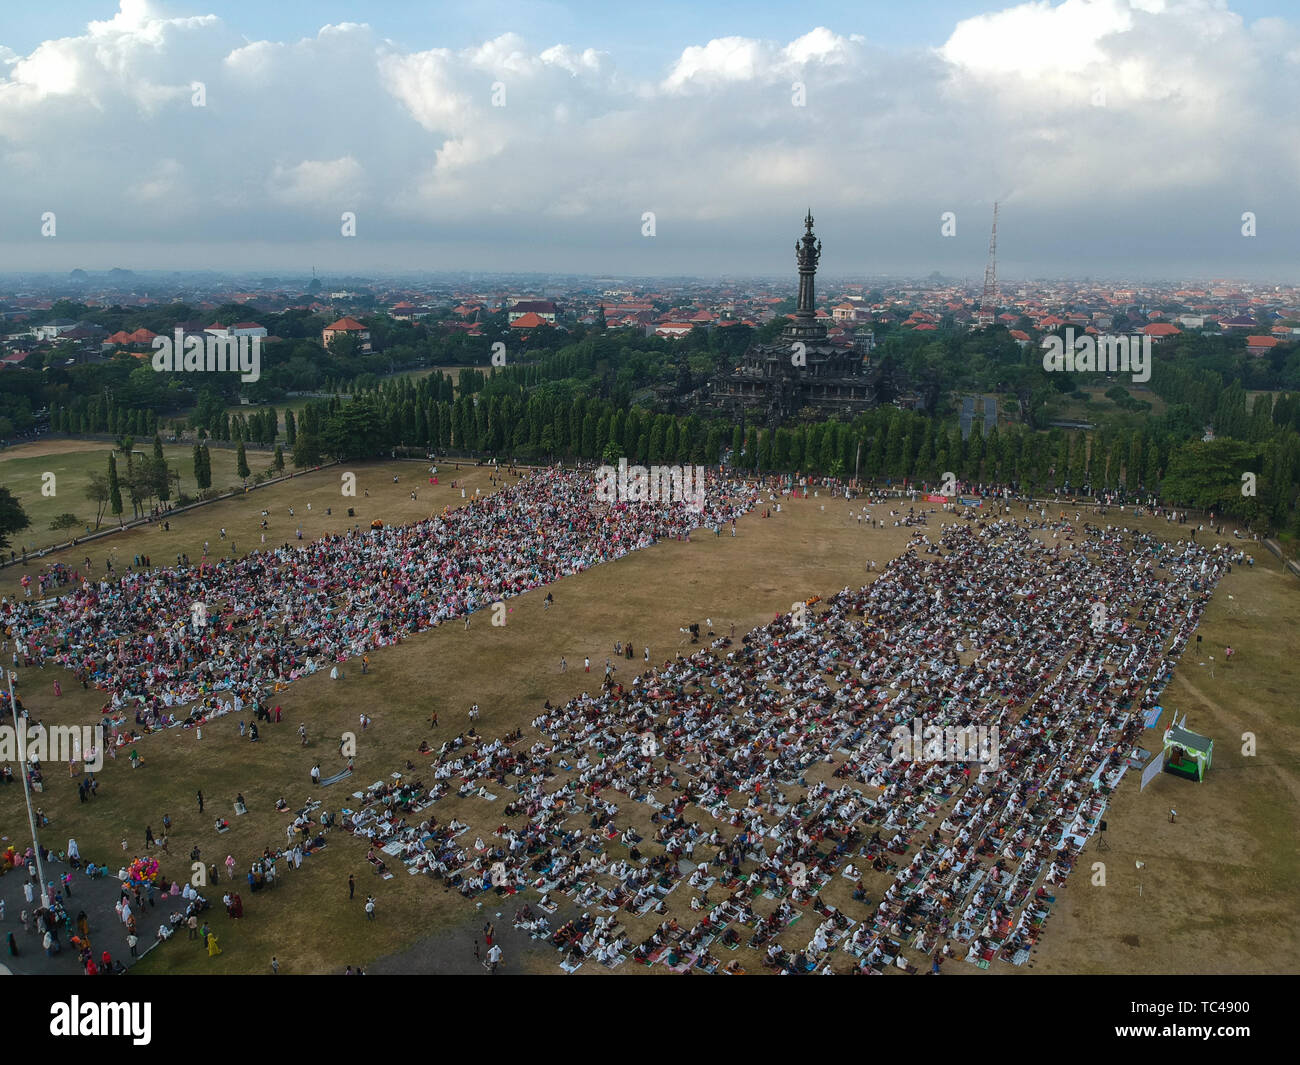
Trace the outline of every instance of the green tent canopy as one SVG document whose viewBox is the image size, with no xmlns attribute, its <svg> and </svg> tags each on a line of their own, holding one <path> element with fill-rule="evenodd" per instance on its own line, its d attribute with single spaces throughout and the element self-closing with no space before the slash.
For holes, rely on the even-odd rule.
<svg viewBox="0 0 1300 1065">
<path fill-rule="evenodd" d="M 1179 725 L 1171 725 L 1164 734 L 1164 745 L 1165 771 L 1191 780 L 1202 781 L 1206 770 L 1210 767 L 1212 759 L 1213 740 L 1187 730 Z"/>
</svg>

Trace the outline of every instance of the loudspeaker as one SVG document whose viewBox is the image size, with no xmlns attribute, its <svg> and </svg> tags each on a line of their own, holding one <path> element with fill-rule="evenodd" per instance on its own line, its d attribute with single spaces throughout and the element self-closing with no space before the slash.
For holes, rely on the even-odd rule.
<svg viewBox="0 0 1300 1065">
<path fill-rule="evenodd" d="M 1107 831 L 1107 822 L 1103 819 L 1100 823 L 1100 831 L 1104 832 Z"/>
</svg>

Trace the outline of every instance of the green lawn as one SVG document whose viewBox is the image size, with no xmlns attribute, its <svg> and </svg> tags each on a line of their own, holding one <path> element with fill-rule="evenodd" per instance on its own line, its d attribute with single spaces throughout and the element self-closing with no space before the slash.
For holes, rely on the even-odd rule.
<svg viewBox="0 0 1300 1065">
<path fill-rule="evenodd" d="M 0 452 L 0 483 L 12 490 L 32 523 L 29 528 L 11 538 L 14 550 L 25 546 L 31 551 L 67 540 L 70 534 L 85 535 L 85 523 L 94 528 L 96 505 L 84 496 L 92 472 L 106 472 L 112 444 L 83 441 L 51 441 L 45 444 L 11 448 Z M 236 472 L 236 448 L 210 447 L 213 487 L 221 489 L 241 484 Z M 192 496 L 199 490 L 193 474 L 192 446 L 164 446 L 164 454 L 170 466 L 181 474 L 180 490 Z M 83 525 L 75 530 L 51 531 L 49 522 L 62 513 L 74 513 Z M 269 465 L 271 453 L 249 450 L 248 463 L 254 473 Z M 125 477 L 126 465 L 124 455 L 117 453 L 119 476 Z M 136 450 L 152 455 L 152 444 L 148 442 Z M 106 510 L 103 524 L 114 524 L 114 516 Z M 130 519 L 130 502 L 124 498 L 124 517 Z M 54 494 L 43 494 L 42 485 L 50 485 Z M 67 449 L 48 450 L 54 445 L 68 445 Z M 32 454 L 38 446 L 50 453 Z M 47 472 L 55 475 L 52 482 L 44 476 Z"/>
</svg>

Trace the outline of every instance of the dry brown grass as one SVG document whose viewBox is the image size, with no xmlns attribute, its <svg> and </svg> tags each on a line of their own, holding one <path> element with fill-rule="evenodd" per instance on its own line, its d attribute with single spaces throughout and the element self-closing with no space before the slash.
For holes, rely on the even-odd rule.
<svg viewBox="0 0 1300 1065">
<path fill-rule="evenodd" d="M 544 589 L 510 600 L 506 626 L 495 629 L 481 613 L 468 629 L 455 622 L 372 654 L 370 676 L 351 663 L 343 683 L 319 673 L 279 696 L 285 723 L 265 728 L 260 745 L 239 740 L 236 722 L 224 717 L 203 732 L 171 731 L 140 742 L 147 765 L 134 773 L 123 758 L 106 766 L 97 802 L 81 807 L 57 765 L 41 802 L 54 819 L 51 841 L 76 831 L 83 853 L 119 861 L 123 834 L 133 854 L 142 847 L 145 823 L 158 829 L 164 811 L 174 819 L 169 875 L 183 875 L 196 842 L 209 862 L 233 853 L 242 867 L 265 846 L 283 844 L 286 819 L 272 808 L 280 794 L 296 806 L 310 791 L 309 768 L 318 759 L 327 775 L 337 763 L 338 736 L 356 728 L 363 709 L 375 723 L 359 740 L 353 791 L 404 767 L 423 737 L 439 742 L 468 727 L 466 707 L 481 704 L 480 732 L 490 736 L 528 725 L 543 700 L 561 700 L 598 685 L 614 639 L 633 640 L 638 658 L 618 661 L 621 679 L 641 668 L 641 648 L 648 644 L 656 664 L 679 651 L 682 625 L 711 618 L 720 634 L 734 621 L 738 635 L 814 593 L 824 595 L 866 580 L 865 558 L 884 563 L 905 544 L 909 529 L 864 530 L 848 520 L 845 501 L 822 498 L 791 503 L 769 520 L 753 514 L 740 522 L 738 535 L 661 544 L 554 584 L 555 607 L 543 611 Z M 1190 650 L 1164 702 L 1189 713 L 1189 726 L 1216 738 L 1215 765 L 1202 786 L 1164 775 L 1139 796 L 1135 773 L 1126 778 L 1108 816 L 1107 887 L 1092 887 L 1082 866 L 1062 891 L 1033 964 L 1036 972 L 1231 972 L 1294 969 L 1296 956 L 1297 857 L 1293 839 L 1298 788 L 1294 626 L 1300 586 L 1262 549 L 1253 570 L 1236 569 L 1221 585 L 1200 629 L 1217 662 L 1214 676 Z M 327 971 L 389 955 L 425 937 L 463 930 L 482 917 L 470 903 L 419 876 L 381 881 L 370 872 L 361 842 L 336 832 L 325 850 L 269 894 L 245 895 L 246 919 L 236 926 L 216 915 L 224 953 L 216 959 L 172 944 L 154 952 L 140 967 L 147 972 L 257 972 L 276 954 L 287 972 Z M 457 474 L 443 466 L 443 485 L 409 500 L 419 463 L 358 467 L 372 497 L 342 502 L 336 468 L 186 515 L 166 535 L 156 528 L 120 535 L 118 558 L 146 549 L 157 562 L 197 549 L 224 524 L 242 548 L 255 546 L 260 509 L 269 506 L 278 543 L 302 520 L 306 537 L 341 528 L 347 502 L 358 507 L 356 522 L 412 520 L 460 499 L 445 483 Z M 51 671 L 24 670 L 22 692 L 36 715 L 54 723 L 93 721 L 100 699 L 66 685 L 62 700 L 50 693 Z M 457 800 L 452 794 L 433 809 L 440 821 L 459 816 L 488 839 L 505 801 Z M 822 893 L 855 917 L 865 912 L 838 877 Z M 557 972 L 558 956 L 546 948 L 516 961 L 516 969 Z M 0 816 L 12 837 L 19 825 L 20 794 L 0 791 Z M 648 809 L 624 799 L 619 820 L 649 829 Z M 692 923 L 685 886 L 670 895 L 670 909 L 685 924 Z M 364 922 L 360 901 L 368 890 L 378 894 L 380 920 Z M 813 931 L 805 919 L 781 940 L 802 946 Z M 1241 732 L 1259 736 L 1257 757 L 1239 755 Z M 344 804 L 344 784 L 322 791 L 328 809 Z M 467 485 L 488 490 L 487 472 L 463 470 Z M 233 822 L 229 835 L 215 835 L 211 815 L 220 812 Z M 251 813 L 234 818 L 230 802 L 242 790 Z M 303 751 L 294 732 L 306 720 L 314 743 Z M 1230 669 L 1221 664 L 1225 640 L 1240 652 Z M 633 934 L 648 934 L 653 922 L 624 918 Z M 347 873 L 357 875 L 358 900 L 347 903 Z M 733 956 L 755 972 L 757 959 L 743 948 Z M 1133 860 L 1147 861 L 1139 898 Z M 203 789 L 209 811 L 198 817 L 194 794 Z M 494 903 L 508 918 L 519 899 Z M 431 732 L 427 715 L 436 708 L 442 723 Z M 8 569 L 4 588 L 12 595 L 16 573 Z M 874 899 L 887 882 L 866 881 Z M 1179 808 L 1178 824 L 1166 823 L 1170 805 Z M 1026 972 L 996 963 L 993 971 Z M 1162 535 L 1179 531 L 1158 521 Z"/>
</svg>

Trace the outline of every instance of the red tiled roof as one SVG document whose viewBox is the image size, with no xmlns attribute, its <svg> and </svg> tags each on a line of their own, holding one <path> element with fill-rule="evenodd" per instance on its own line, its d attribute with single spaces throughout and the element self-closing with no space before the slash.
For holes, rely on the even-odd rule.
<svg viewBox="0 0 1300 1065">
<path fill-rule="evenodd" d="M 325 327 L 325 331 L 363 331 L 367 328 L 352 317 L 345 316 Z"/>
</svg>

